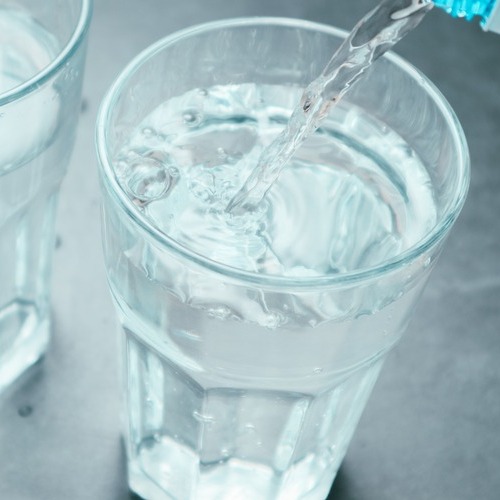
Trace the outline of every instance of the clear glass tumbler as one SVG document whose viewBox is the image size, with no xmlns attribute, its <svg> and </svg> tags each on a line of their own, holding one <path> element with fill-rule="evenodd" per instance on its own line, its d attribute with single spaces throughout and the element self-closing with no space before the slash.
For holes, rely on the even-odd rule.
<svg viewBox="0 0 500 500">
<path fill-rule="evenodd" d="M 48 344 L 50 316 L 49 293 L 52 254 L 54 246 L 54 221 L 59 187 L 65 173 L 73 146 L 80 107 L 81 88 L 87 35 L 91 13 L 91 0 L 12 0 L 0 4 L 0 292 L 0 392 L 26 369 L 42 356 Z"/>
<path fill-rule="evenodd" d="M 302 90 L 319 73 L 346 34 L 334 28 L 298 20 L 252 18 L 222 21 L 189 29 L 167 37 L 140 54 L 122 73 L 103 102 L 97 124 L 97 144 L 102 182 L 104 251 L 109 283 L 123 331 L 124 386 L 129 483 L 132 490 L 148 499 L 325 499 L 384 360 L 405 329 L 444 240 L 464 203 L 469 179 L 468 150 L 459 124 L 445 99 L 422 74 L 393 54 L 382 58 L 332 111 L 315 135 L 304 144 L 257 211 L 258 229 L 252 229 L 252 214 L 230 215 L 223 209 L 257 160 L 260 151 L 282 128 Z"/>
</svg>

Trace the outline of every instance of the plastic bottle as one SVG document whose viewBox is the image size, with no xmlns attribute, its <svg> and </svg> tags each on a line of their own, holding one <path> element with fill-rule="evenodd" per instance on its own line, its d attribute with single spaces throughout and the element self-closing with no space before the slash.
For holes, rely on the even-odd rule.
<svg viewBox="0 0 500 500">
<path fill-rule="evenodd" d="M 470 20 L 479 15 L 481 26 L 487 31 L 493 31 L 500 34 L 500 0 L 433 0 L 435 6 L 442 8 L 455 17 L 463 17 L 468 20 Z"/>
</svg>

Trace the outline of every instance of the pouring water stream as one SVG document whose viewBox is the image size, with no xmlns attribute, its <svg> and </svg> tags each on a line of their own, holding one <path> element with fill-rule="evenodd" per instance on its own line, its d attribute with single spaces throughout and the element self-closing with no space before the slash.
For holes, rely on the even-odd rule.
<svg viewBox="0 0 500 500">
<path fill-rule="evenodd" d="M 241 188 L 227 206 L 226 211 L 238 215 L 253 209 L 260 203 L 282 170 L 306 138 L 316 130 L 332 106 L 336 104 L 375 61 L 417 26 L 434 5 L 428 0 L 383 0 L 380 4 L 361 19 L 329 61 L 319 77 L 309 84 L 304 91 L 285 128 L 281 133 L 262 153 L 256 166 Z"/>
</svg>

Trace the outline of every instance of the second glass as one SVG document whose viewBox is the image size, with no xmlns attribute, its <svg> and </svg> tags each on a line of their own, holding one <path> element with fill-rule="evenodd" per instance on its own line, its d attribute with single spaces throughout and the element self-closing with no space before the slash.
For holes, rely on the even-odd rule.
<svg viewBox="0 0 500 500">
<path fill-rule="evenodd" d="M 67 167 L 73 146 L 79 113 L 87 34 L 91 15 L 91 0 L 17 0 L 0 5 L 0 296 L 0 392 L 44 354 L 49 340 L 50 311 L 49 294 L 51 263 L 55 240 L 54 234 L 55 214 L 59 188 Z"/>
</svg>

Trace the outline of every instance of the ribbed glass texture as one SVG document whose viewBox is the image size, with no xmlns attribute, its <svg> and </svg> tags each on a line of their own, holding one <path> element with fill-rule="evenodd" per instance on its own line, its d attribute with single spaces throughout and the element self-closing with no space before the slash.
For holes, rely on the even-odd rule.
<svg viewBox="0 0 500 500">
<path fill-rule="evenodd" d="M 487 20 L 497 0 L 434 0 L 434 4 L 438 7 L 442 8 L 455 17 L 463 17 L 469 20 L 473 19 L 476 16 L 480 16 L 483 22 Z"/>
</svg>

